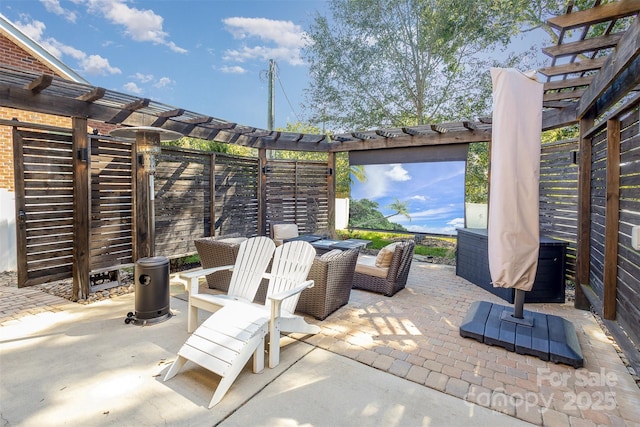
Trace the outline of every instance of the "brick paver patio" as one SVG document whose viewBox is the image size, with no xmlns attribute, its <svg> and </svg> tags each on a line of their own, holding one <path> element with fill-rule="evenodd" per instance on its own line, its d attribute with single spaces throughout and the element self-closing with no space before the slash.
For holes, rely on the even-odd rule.
<svg viewBox="0 0 640 427">
<path fill-rule="evenodd" d="M 319 323 L 323 333 L 305 338 L 305 341 L 396 375 L 475 403 L 503 412 L 532 423 L 553 426 L 597 426 L 640 425 L 640 391 L 609 339 L 603 332 L 591 313 L 574 309 L 571 304 L 526 304 L 525 309 L 553 314 L 567 318 L 575 325 L 585 359 L 585 367 L 577 371 L 569 366 L 543 361 L 537 358 L 518 354 L 460 337 L 458 328 L 472 302 L 482 300 L 508 305 L 505 301 L 455 275 L 455 267 L 413 262 L 406 289 L 390 298 L 363 291 L 353 290 L 349 304 Z"/>
<path fill-rule="evenodd" d="M 406 289 L 390 298 L 363 291 L 353 290 L 348 304 L 321 322 L 313 320 L 322 327 L 322 332 L 314 336 L 302 337 L 304 341 L 395 375 L 474 403 L 500 411 L 534 424 L 553 426 L 640 426 L 640 390 L 619 357 L 611 341 L 603 332 L 591 313 L 574 309 L 571 304 L 527 304 L 524 309 L 564 316 L 575 325 L 585 359 L 585 367 L 579 370 L 485 345 L 459 335 L 458 328 L 472 302 L 482 300 L 505 304 L 503 300 L 456 276 L 453 267 L 414 262 Z M 8 325 L 44 311 L 59 311 L 72 302 L 34 289 L 0 286 L 0 325 Z"/>
</svg>

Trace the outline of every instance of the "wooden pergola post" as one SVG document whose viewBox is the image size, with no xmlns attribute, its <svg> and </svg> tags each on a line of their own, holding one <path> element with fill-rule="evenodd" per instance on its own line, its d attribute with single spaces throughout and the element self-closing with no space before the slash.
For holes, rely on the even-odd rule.
<svg viewBox="0 0 640 427">
<path fill-rule="evenodd" d="M 74 117 L 72 121 L 72 160 L 74 177 L 73 182 L 73 203 L 74 209 L 73 216 L 74 220 L 73 229 L 73 263 L 72 267 L 73 283 L 73 299 L 86 299 L 90 290 L 90 213 L 91 209 L 90 186 L 90 151 L 88 134 L 87 119 Z"/>
<path fill-rule="evenodd" d="M 328 221 L 329 231 L 332 236 L 335 235 L 335 209 L 336 187 L 336 159 L 335 152 L 328 152 L 328 169 L 329 173 L 327 175 L 327 192 L 328 204 L 327 208 L 328 212 Z"/>
<path fill-rule="evenodd" d="M 210 174 L 209 178 L 210 186 L 210 219 L 209 236 L 215 236 L 216 212 L 216 204 L 215 200 L 216 190 L 215 174 L 216 162 L 216 154 L 211 152 L 210 159 Z"/>
<path fill-rule="evenodd" d="M 258 156 L 259 162 L 258 166 L 259 170 L 258 189 L 258 216 L 257 233 L 262 236 L 266 234 L 267 211 L 266 207 L 267 203 L 267 150 L 261 147 L 258 151 Z"/>
<path fill-rule="evenodd" d="M 591 305 L 581 286 L 589 284 L 590 264 L 590 236 L 591 214 L 591 168 L 592 146 L 591 137 L 585 137 L 586 132 L 594 125 L 594 118 L 592 114 L 584 116 L 579 123 L 579 161 L 578 184 L 578 208 L 576 261 L 575 294 L 574 307 L 584 310 L 589 310 Z"/>
</svg>

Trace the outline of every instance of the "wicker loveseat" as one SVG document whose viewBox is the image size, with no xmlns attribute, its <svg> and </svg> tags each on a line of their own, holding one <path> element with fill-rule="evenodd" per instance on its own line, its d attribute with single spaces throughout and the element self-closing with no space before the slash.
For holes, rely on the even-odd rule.
<svg viewBox="0 0 640 427">
<path fill-rule="evenodd" d="M 303 291 L 299 299 L 296 311 L 311 315 L 319 320 L 323 320 L 339 308 L 348 303 L 352 285 L 354 271 L 359 251 L 357 248 L 345 251 L 335 250 L 316 257 L 307 278 L 314 280 L 314 287 Z"/>
<path fill-rule="evenodd" d="M 202 269 L 231 265 L 235 264 L 239 246 L 242 241 L 246 240 L 246 238 L 237 233 L 214 237 L 207 237 L 194 240 L 194 243 L 200 258 Z M 224 291 L 228 291 L 232 273 L 229 271 L 221 271 L 206 276 L 208 287 Z"/>
<path fill-rule="evenodd" d="M 361 256 L 356 265 L 353 282 L 353 288 L 366 290 L 383 294 L 386 296 L 391 296 L 405 287 L 410 268 L 412 262 L 415 243 L 413 240 L 405 240 L 395 244 L 393 248 L 393 254 L 388 267 L 380 267 L 375 265 L 376 257 L 370 256 Z"/>
</svg>

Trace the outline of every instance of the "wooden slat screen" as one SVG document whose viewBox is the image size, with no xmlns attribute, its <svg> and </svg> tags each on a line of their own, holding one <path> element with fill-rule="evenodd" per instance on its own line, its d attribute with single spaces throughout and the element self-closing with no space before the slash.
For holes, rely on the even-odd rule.
<svg viewBox="0 0 640 427">
<path fill-rule="evenodd" d="M 206 153 L 200 153 L 164 147 L 157 160 L 157 169 L 155 175 L 155 189 L 156 255 L 175 257 L 195 252 L 194 239 L 209 235 L 211 216 L 210 202 L 211 198 L 210 177 L 210 155 Z"/>
<path fill-rule="evenodd" d="M 259 162 L 258 158 L 248 158 L 217 154 L 215 158 L 215 235 L 222 235 L 237 233 L 249 237 L 257 235 L 258 225 L 258 202 Z"/>
<path fill-rule="evenodd" d="M 73 184 L 72 139 L 70 134 L 49 133 L 23 130 L 17 132 L 22 140 L 24 167 L 24 187 L 25 191 L 24 208 L 26 215 L 26 248 L 27 278 L 26 285 L 31 285 L 47 281 L 71 277 L 73 257 Z"/>
<path fill-rule="evenodd" d="M 327 178 L 328 169 L 326 163 L 316 162 L 274 161 L 269 163 L 267 173 L 267 224 L 272 221 L 297 223 L 300 233 L 309 233 L 328 229 L 329 225 Z"/>
<path fill-rule="evenodd" d="M 132 143 L 95 138 L 91 138 L 91 148 L 90 165 L 91 178 L 90 189 L 91 194 L 90 269 L 94 270 L 117 266 L 121 264 L 129 264 L 133 262 L 133 211 L 132 160 Z"/>
<path fill-rule="evenodd" d="M 542 235 L 568 242 L 567 250 L 566 277 L 572 281 L 575 277 L 577 226 L 577 201 L 578 167 L 574 162 L 572 153 L 579 149 L 577 139 L 548 143 L 543 143 L 541 151 L 540 180 L 540 231 Z"/>
<path fill-rule="evenodd" d="M 604 293 L 604 285 L 603 281 L 604 273 L 605 212 L 606 200 L 606 167 L 607 145 L 606 132 L 601 132 L 592 139 L 592 145 L 591 199 L 590 260 L 591 269 L 590 274 L 590 283 L 597 296 L 602 300 Z"/>
<path fill-rule="evenodd" d="M 618 257 L 616 306 L 617 318 L 636 338 L 640 338 L 640 287 L 640 252 L 631 248 L 631 227 L 640 225 L 640 110 L 637 108 L 621 121 L 620 166 L 620 199 L 619 222 Z"/>
</svg>

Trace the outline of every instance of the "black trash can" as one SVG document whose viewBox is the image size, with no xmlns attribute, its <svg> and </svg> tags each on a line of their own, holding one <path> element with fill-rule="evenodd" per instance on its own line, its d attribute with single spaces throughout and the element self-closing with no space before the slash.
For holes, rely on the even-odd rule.
<svg viewBox="0 0 640 427">
<path fill-rule="evenodd" d="M 134 269 L 135 291 L 135 313 L 129 312 L 125 321 L 127 323 L 133 322 L 136 324 L 156 323 L 168 319 L 171 315 L 170 308 L 169 259 L 166 257 L 157 256 L 155 257 L 140 258 L 135 264 Z"/>
</svg>

